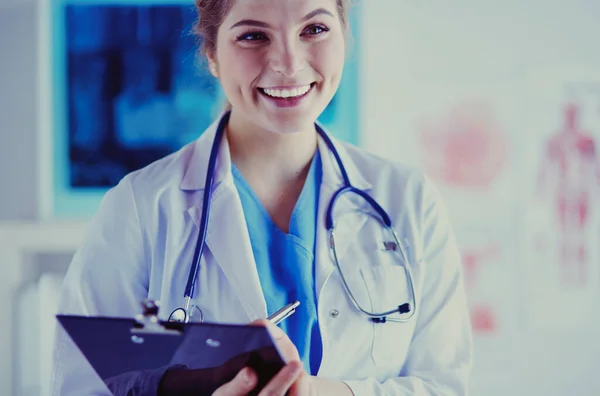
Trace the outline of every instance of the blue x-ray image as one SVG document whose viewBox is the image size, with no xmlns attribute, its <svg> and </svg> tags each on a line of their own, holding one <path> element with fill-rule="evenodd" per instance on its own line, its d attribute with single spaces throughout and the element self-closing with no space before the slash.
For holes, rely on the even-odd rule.
<svg viewBox="0 0 600 396">
<path fill-rule="evenodd" d="M 152 6 L 101 6 L 80 4 L 66 6 L 66 49 L 70 175 L 71 187 L 109 187 L 115 185 L 126 173 L 140 168 L 174 151 L 199 136 L 212 121 L 220 94 L 217 81 L 197 61 L 196 51 L 199 44 L 190 31 L 196 14 L 190 5 Z"/>
<path fill-rule="evenodd" d="M 52 76 L 53 186 L 52 215 L 58 217 L 89 217 L 95 212 L 104 194 L 127 174 L 172 153 L 200 136 L 222 111 L 225 99 L 219 83 L 209 72 L 204 60 L 197 52 L 202 42 L 191 32 L 197 16 L 193 0 L 49 0 L 52 6 L 50 40 L 52 47 Z M 359 144 L 358 44 L 360 40 L 359 7 L 352 11 L 352 54 L 347 59 L 339 90 L 319 120 L 332 135 L 351 143 Z"/>
</svg>

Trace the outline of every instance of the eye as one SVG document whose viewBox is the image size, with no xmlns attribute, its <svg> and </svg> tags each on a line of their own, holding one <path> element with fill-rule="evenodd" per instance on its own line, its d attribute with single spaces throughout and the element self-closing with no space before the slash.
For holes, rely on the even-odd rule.
<svg viewBox="0 0 600 396">
<path fill-rule="evenodd" d="M 240 41 L 251 42 L 262 41 L 267 40 L 267 36 L 262 32 L 249 32 L 241 35 L 237 37 L 237 40 Z"/>
<path fill-rule="evenodd" d="M 303 32 L 302 31 L 302 35 L 315 36 L 322 34 L 330 30 L 326 26 L 319 24 L 314 24 L 305 28 Z"/>
</svg>

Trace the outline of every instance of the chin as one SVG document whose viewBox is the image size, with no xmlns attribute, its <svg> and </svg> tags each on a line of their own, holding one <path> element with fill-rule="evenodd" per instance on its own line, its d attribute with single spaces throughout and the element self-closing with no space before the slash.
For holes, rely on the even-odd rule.
<svg viewBox="0 0 600 396">
<path fill-rule="evenodd" d="M 267 129 L 271 130 L 278 133 L 290 134 L 303 132 L 313 127 L 317 117 L 311 113 L 301 112 L 304 114 L 291 115 L 293 114 L 280 114 L 266 115 L 265 118 Z"/>
</svg>

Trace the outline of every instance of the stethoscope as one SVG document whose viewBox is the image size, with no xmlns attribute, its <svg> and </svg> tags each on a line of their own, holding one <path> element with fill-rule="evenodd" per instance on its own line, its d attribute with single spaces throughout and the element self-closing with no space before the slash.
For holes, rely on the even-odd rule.
<svg viewBox="0 0 600 396">
<path fill-rule="evenodd" d="M 369 195 L 351 184 L 345 168 L 339 155 L 331 140 L 319 125 L 315 124 L 317 131 L 333 154 L 343 178 L 344 184 L 340 189 L 335 192 L 328 206 L 325 220 L 329 238 L 329 245 L 344 288 L 351 302 L 355 308 L 375 323 L 385 323 L 386 321 L 407 322 L 414 316 L 417 308 L 412 274 L 407 255 L 392 225 L 391 219 L 385 210 Z M 351 290 L 347 282 L 339 263 L 334 236 L 335 232 L 335 224 L 333 218 L 334 206 L 339 197 L 348 192 L 354 193 L 364 199 L 374 209 L 383 225 L 392 236 L 393 240 L 384 242 L 384 250 L 400 254 L 403 268 L 406 274 L 408 289 L 410 293 L 410 303 L 404 303 L 387 311 L 379 312 L 372 312 L 361 307 Z M 169 317 L 169 321 L 189 323 L 194 317 L 199 316 L 199 322 L 203 322 L 204 318 L 202 310 L 196 305 L 191 304 L 191 299 L 193 295 L 200 266 L 201 256 L 205 245 L 211 200 L 210 196 L 213 184 L 217 157 L 220 145 L 230 115 L 228 111 L 223 116 L 218 125 L 210 154 L 205 184 L 199 233 L 193 258 L 193 264 L 190 270 L 184 294 L 184 306 L 174 309 Z M 389 316 L 398 312 L 399 316 L 389 317 Z"/>
</svg>

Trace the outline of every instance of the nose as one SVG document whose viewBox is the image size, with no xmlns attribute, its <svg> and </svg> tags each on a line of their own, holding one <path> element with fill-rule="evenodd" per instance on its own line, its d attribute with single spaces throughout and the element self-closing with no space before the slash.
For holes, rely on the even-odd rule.
<svg viewBox="0 0 600 396">
<path fill-rule="evenodd" d="M 273 46 L 270 58 L 270 66 L 272 70 L 289 78 L 293 77 L 304 68 L 305 60 L 305 55 L 301 44 L 290 40 Z"/>
</svg>

